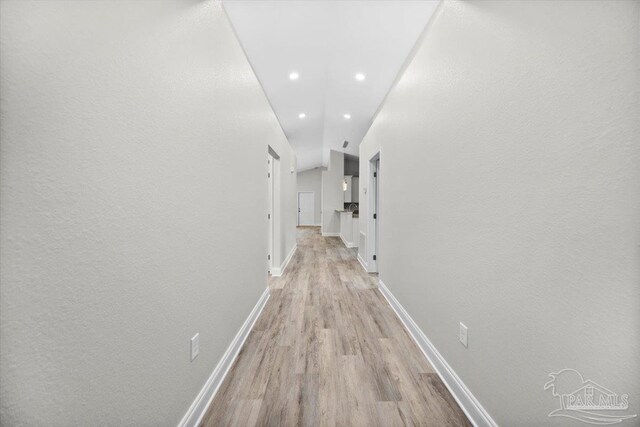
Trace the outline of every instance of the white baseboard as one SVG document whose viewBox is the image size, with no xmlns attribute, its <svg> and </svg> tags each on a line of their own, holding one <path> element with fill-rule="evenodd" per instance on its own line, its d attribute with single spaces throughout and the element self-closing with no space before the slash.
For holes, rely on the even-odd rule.
<svg viewBox="0 0 640 427">
<path fill-rule="evenodd" d="M 379 289 L 414 340 L 436 371 L 443 382 L 466 415 L 474 426 L 479 427 L 498 427 L 495 422 L 446 361 L 431 342 L 381 280 L 379 280 Z"/>
<path fill-rule="evenodd" d="M 297 244 L 295 244 L 283 262 L 280 267 L 272 268 L 271 271 L 271 275 L 274 276 L 278 277 L 283 275 L 286 268 L 297 248 Z"/>
<path fill-rule="evenodd" d="M 343 234 L 339 234 L 339 236 L 344 244 L 347 248 L 352 248 L 356 247 L 356 245 L 352 243 L 347 241 L 342 235 Z"/>
<path fill-rule="evenodd" d="M 360 255 L 360 253 L 358 253 L 357 256 L 357 258 L 359 262 L 366 272 L 368 273 L 368 269 L 367 264 L 362 258 Z"/>
<path fill-rule="evenodd" d="M 241 349 L 249 334 L 270 296 L 268 287 L 263 293 L 246 320 L 219 362 L 190 407 L 178 425 L 178 427 L 195 427 L 199 425 L 214 397 Z"/>
<path fill-rule="evenodd" d="M 340 235 L 340 233 L 338 232 L 321 232 L 322 236 L 327 237 L 339 237 Z"/>
</svg>

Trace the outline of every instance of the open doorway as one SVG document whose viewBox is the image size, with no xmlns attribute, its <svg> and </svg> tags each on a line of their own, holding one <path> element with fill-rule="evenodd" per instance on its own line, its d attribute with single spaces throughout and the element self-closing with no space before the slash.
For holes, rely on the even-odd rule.
<svg viewBox="0 0 640 427">
<path fill-rule="evenodd" d="M 370 213 L 368 219 L 367 233 L 369 237 L 367 247 L 367 257 L 368 269 L 370 273 L 378 272 L 378 267 L 380 248 L 379 230 L 380 224 L 380 151 L 369 159 L 369 195 L 368 199 L 369 203 L 368 209 Z"/>
</svg>

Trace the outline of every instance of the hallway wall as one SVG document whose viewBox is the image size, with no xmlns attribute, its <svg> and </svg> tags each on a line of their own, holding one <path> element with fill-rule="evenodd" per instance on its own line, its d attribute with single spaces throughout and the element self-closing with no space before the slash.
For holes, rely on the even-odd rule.
<svg viewBox="0 0 640 427">
<path fill-rule="evenodd" d="M 322 198 L 322 168 L 315 168 L 297 173 L 297 192 L 308 191 L 314 191 L 314 207 L 315 211 L 314 216 L 314 224 L 319 225 L 321 224 L 322 218 L 321 202 Z"/>
<path fill-rule="evenodd" d="M 640 347 L 640 263 L 640 112 L 639 101 L 640 3 L 631 1 L 561 1 L 557 2 L 447 1 L 441 5 L 414 51 L 415 55 L 389 94 L 360 147 L 361 177 L 367 176 L 366 159 L 381 148 L 380 277 L 499 425 L 547 425 L 549 412 L 559 407 L 558 398 L 543 389 L 549 373 L 570 367 L 618 394 L 628 393 L 631 413 L 640 413 Z M 468 349 L 458 342 L 459 321 L 469 326 Z M 366 203 L 361 203 L 361 218 L 367 218 Z M 364 201 L 365 180 L 361 179 L 360 197 Z M 366 233 L 366 222 L 361 220 L 361 231 Z"/>
<path fill-rule="evenodd" d="M 266 285 L 267 207 L 266 166 L 267 144 L 281 155 L 283 259 L 295 243 L 295 156 L 218 3 L 210 1 L 32 1 L 0 2 L 0 88 L 1 95 L 0 148 L 1 247 L 0 274 L 0 425 L 141 425 L 174 426 L 180 421 L 265 289 Z M 189 339 L 200 332 L 200 355 L 190 363 Z"/>
<path fill-rule="evenodd" d="M 333 150 L 330 150 L 328 169 L 322 171 L 322 233 L 338 236 L 340 229 L 340 218 L 335 209 L 344 209 L 344 196 L 342 188 L 342 184 L 344 179 L 344 153 Z"/>
</svg>

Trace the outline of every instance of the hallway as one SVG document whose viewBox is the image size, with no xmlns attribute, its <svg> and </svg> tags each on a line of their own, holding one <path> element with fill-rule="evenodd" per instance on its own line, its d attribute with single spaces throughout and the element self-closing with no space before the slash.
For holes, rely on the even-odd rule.
<svg viewBox="0 0 640 427">
<path fill-rule="evenodd" d="M 297 425 L 374 426 L 432 425 L 443 426 L 465 426 L 470 424 L 440 379 L 406 331 L 377 287 L 377 275 L 368 275 L 359 264 L 354 249 L 346 249 L 338 237 L 322 237 L 317 227 L 298 227 L 298 248 L 284 275 L 270 279 L 271 297 L 205 416 L 202 426 L 293 426 Z"/>
<path fill-rule="evenodd" d="M 373 426 L 576 427 L 580 422 L 640 427 L 640 164 L 640 0 L 118 0 L 0 0 L 0 426 L 122 427 Z"/>
</svg>

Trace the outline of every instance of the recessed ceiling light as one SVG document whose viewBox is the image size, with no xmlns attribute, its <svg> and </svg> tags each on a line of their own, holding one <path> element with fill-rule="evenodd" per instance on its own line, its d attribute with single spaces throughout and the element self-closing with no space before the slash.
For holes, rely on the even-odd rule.
<svg viewBox="0 0 640 427">
<path fill-rule="evenodd" d="M 361 81 L 365 80 L 366 77 L 365 74 L 361 73 L 357 73 L 355 76 L 356 80 Z"/>
<path fill-rule="evenodd" d="M 297 80 L 299 78 L 299 74 L 297 72 L 293 72 L 289 74 L 289 79 L 292 80 Z"/>
<path fill-rule="evenodd" d="M 301 119 L 302 119 L 306 117 L 306 114 L 305 113 L 301 113 L 297 116 Z"/>
<path fill-rule="evenodd" d="M 349 114 L 344 114 L 343 118 L 344 117 L 346 119 L 350 119 L 351 117 L 351 115 Z"/>
</svg>

